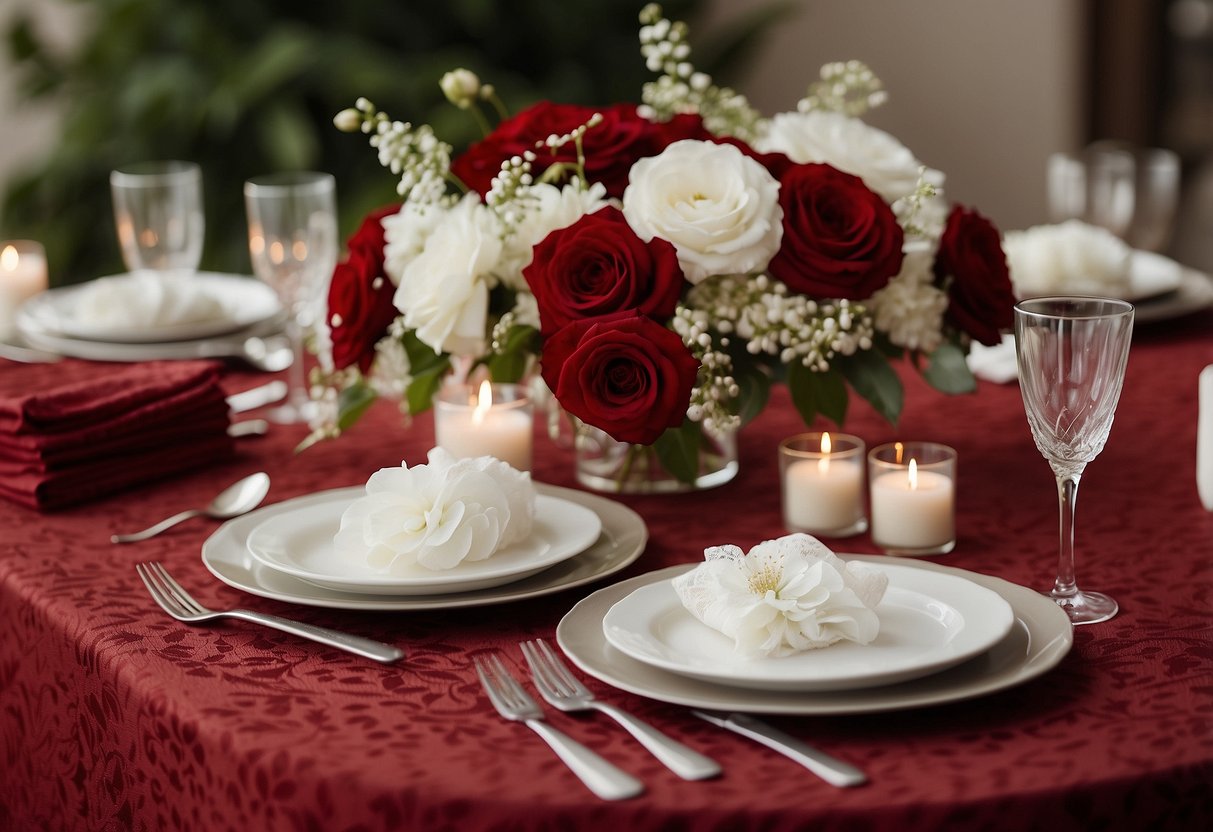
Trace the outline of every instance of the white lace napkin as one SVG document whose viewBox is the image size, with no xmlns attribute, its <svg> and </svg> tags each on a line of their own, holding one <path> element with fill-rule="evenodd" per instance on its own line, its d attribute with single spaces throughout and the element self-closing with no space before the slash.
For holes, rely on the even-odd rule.
<svg viewBox="0 0 1213 832">
<path fill-rule="evenodd" d="M 427 464 L 382 469 L 371 476 L 366 485 L 366 496 L 355 501 L 343 514 L 334 542 L 337 554 L 354 562 L 363 562 L 388 574 L 402 576 L 414 574 L 416 565 L 431 570 L 449 570 L 466 561 L 486 560 L 499 550 L 530 536 L 535 508 L 535 493 L 529 472 L 521 472 L 490 456 L 458 460 L 440 447 L 430 451 Z"/>
<path fill-rule="evenodd" d="M 1008 232 L 1004 238 L 1004 247 L 1016 296 L 1020 298 L 1053 294 L 1086 294 L 1120 297 L 1126 296 L 1130 289 L 1130 269 L 1131 249 L 1111 232 L 1076 220 L 1071 220 L 1060 224 L 1036 226 L 1023 231 Z"/>
<path fill-rule="evenodd" d="M 81 287 L 68 314 L 77 322 L 93 328 L 118 332 L 220 320 L 229 314 L 221 299 L 188 276 L 147 271 L 101 278 Z"/>
<path fill-rule="evenodd" d="M 887 574 L 870 565 L 842 561 L 814 537 L 800 533 L 761 543 L 745 554 L 736 546 L 729 545 L 705 549 L 705 563 L 674 579 L 673 586 L 684 606 L 701 622 L 733 639 L 737 653 L 751 657 L 788 655 L 806 650 L 825 647 L 845 639 L 869 645 L 879 632 L 879 619 L 875 611 L 888 586 Z"/>
</svg>

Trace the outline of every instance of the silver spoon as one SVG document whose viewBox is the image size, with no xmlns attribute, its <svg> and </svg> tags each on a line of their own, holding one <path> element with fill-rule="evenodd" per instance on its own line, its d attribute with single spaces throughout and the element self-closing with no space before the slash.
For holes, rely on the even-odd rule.
<svg viewBox="0 0 1213 832">
<path fill-rule="evenodd" d="M 269 476 L 263 472 L 258 472 L 236 482 L 219 493 L 206 508 L 186 510 L 163 520 L 148 528 L 133 534 L 111 535 L 111 543 L 129 543 L 147 539 L 189 518 L 204 515 L 214 519 L 226 520 L 251 511 L 262 502 L 269 490 L 270 482 Z"/>
</svg>

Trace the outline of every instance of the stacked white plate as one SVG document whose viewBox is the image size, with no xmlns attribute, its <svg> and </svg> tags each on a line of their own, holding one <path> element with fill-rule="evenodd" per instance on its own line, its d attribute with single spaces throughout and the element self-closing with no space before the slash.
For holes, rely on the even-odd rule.
<svg viewBox="0 0 1213 832">
<path fill-rule="evenodd" d="M 351 609 L 412 610 L 484 605 L 540 596 L 589 582 L 623 569 L 638 558 L 647 540 L 647 529 L 638 514 L 623 506 L 598 496 L 559 487 L 537 484 L 535 525 L 530 536 L 482 561 L 463 563 L 449 570 L 433 571 L 419 567 L 407 575 L 387 575 L 364 564 L 338 558 L 332 543 L 345 508 L 366 492 L 362 486 L 320 492 L 271 505 L 224 524 L 203 544 L 202 555 L 205 566 L 223 582 L 254 594 L 300 604 Z"/>
<path fill-rule="evenodd" d="M 993 692 L 1029 680 L 1055 666 L 1072 646 L 1072 627 L 1065 613 L 1047 597 L 999 579 L 929 563 L 869 556 L 843 555 L 879 567 L 889 576 L 889 588 L 877 611 L 882 624 L 877 640 L 866 646 L 845 642 L 780 658 L 748 658 L 737 655 L 729 639 L 698 621 L 683 607 L 672 587 L 671 579 L 693 567 L 689 564 L 661 570 L 597 591 L 575 606 L 558 625 L 557 639 L 565 653 L 584 671 L 616 687 L 671 703 L 720 710 L 799 714 L 831 714 L 873 712 L 949 702 Z"/>
<path fill-rule="evenodd" d="M 206 300 L 209 314 L 180 321 L 135 327 L 91 315 L 89 305 L 96 300 L 99 288 L 109 286 L 118 292 L 136 291 L 140 276 L 131 274 L 109 276 L 94 282 L 49 290 L 27 300 L 17 312 L 16 329 L 30 346 L 67 356 L 104 361 L 136 361 L 206 357 L 209 346 L 219 339 L 236 339 L 281 331 L 285 313 L 272 288 L 252 277 L 201 271 L 179 279 L 189 282 L 190 292 Z"/>
</svg>

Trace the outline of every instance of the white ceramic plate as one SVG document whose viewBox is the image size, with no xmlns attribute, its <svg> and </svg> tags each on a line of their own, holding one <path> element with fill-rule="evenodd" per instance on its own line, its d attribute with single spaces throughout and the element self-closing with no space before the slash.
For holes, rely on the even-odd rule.
<svg viewBox="0 0 1213 832">
<path fill-rule="evenodd" d="M 330 491 L 302 498 L 303 505 L 283 506 L 283 511 L 264 520 L 248 534 L 247 546 L 255 558 L 267 566 L 319 586 L 345 592 L 411 596 L 473 591 L 500 585 L 530 576 L 583 551 L 598 538 L 602 524 L 597 514 L 589 508 L 555 497 L 537 495 L 532 533 L 527 539 L 498 551 L 486 560 L 462 563 L 448 570 L 434 571 L 415 565 L 407 576 L 386 575 L 364 563 L 351 562 L 340 557 L 332 544 L 344 512 L 355 500 L 365 495 L 365 487 L 354 487 Z"/>
<path fill-rule="evenodd" d="M 1135 304 L 1175 291 L 1180 288 L 1183 278 L 1184 268 L 1177 262 L 1159 254 L 1138 250 L 1131 251 L 1129 263 L 1129 287 L 1118 296 Z"/>
<path fill-rule="evenodd" d="M 589 583 L 624 569 L 642 554 L 649 535 L 641 517 L 624 505 L 587 492 L 536 483 L 538 494 L 563 499 L 596 512 L 603 526 L 598 539 L 584 551 L 530 577 L 494 588 L 429 596 L 371 595 L 336 591 L 307 582 L 268 567 L 253 558 L 247 547 L 248 534 L 265 520 L 285 510 L 306 505 L 309 497 L 267 506 L 223 524 L 202 544 L 202 559 L 205 566 L 222 582 L 252 594 L 296 604 L 343 609 L 411 611 L 481 606 L 539 597 Z M 313 496 L 323 503 L 324 494 Z"/>
<path fill-rule="evenodd" d="M 1158 268 L 1165 269 L 1167 263 L 1179 270 L 1179 280 L 1173 290 L 1160 294 L 1135 300 L 1135 322 L 1142 323 L 1169 320 L 1202 310 L 1213 305 L 1213 277 L 1193 269 L 1182 266 L 1162 256 L 1137 252 L 1137 258 L 1144 256 L 1164 263 Z"/>
<path fill-rule="evenodd" d="M 614 605 L 604 617 L 603 628 L 607 640 L 616 648 L 634 659 L 670 672 L 720 684 L 764 690 L 817 691 L 846 690 L 890 684 L 929 674 L 959 663 L 989 648 L 1006 636 L 1015 620 L 1010 606 L 995 593 L 956 575 L 939 575 L 898 564 L 880 564 L 889 579 L 889 588 L 876 610 L 880 620 L 879 635 L 868 646 L 845 640 L 827 647 L 776 658 L 738 656 L 730 638 L 697 620 L 681 603 L 670 580 L 640 587 Z"/>
<path fill-rule="evenodd" d="M 999 691 L 1032 680 L 1056 666 L 1068 654 L 1073 642 L 1072 626 L 1063 611 L 1045 595 L 1000 579 L 926 562 L 908 561 L 903 565 L 932 574 L 961 576 L 1000 595 L 1011 607 L 1016 620 L 1007 636 L 985 652 L 952 668 L 902 683 L 856 690 L 816 692 L 753 690 L 716 684 L 657 669 L 623 654 L 607 641 L 601 624 L 609 608 L 639 587 L 670 579 L 693 565 L 679 565 L 633 578 L 595 592 L 574 606 L 558 625 L 557 640 L 563 650 L 580 669 L 614 687 L 658 700 L 691 707 L 757 713 L 812 715 L 851 714 L 890 711 L 955 702 Z M 884 565 L 889 560 L 881 556 L 843 556 L 852 559 Z"/>
<path fill-rule="evenodd" d="M 209 272 L 200 272 L 180 278 L 190 281 L 193 289 L 217 301 L 222 314 L 201 320 L 133 329 L 125 327 L 119 329 L 90 319 L 80 309 L 82 297 L 86 299 L 96 286 L 91 283 L 58 288 L 33 296 L 21 306 L 17 316 L 17 326 L 20 332 L 63 337 L 79 340 L 129 344 L 186 341 L 212 337 L 237 331 L 269 319 L 281 313 L 282 307 L 273 290 L 266 284 L 251 277 Z M 131 275 L 112 275 L 99 280 L 119 282 L 128 279 Z"/>
</svg>

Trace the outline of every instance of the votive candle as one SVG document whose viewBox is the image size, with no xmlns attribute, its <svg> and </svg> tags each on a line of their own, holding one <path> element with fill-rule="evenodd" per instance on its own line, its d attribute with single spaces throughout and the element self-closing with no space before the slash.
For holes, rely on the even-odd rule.
<svg viewBox="0 0 1213 832">
<path fill-rule="evenodd" d="M 858 534 L 867 529 L 863 497 L 863 463 L 865 446 L 862 440 L 852 435 L 824 432 L 811 432 L 790 437 L 781 442 L 779 450 L 782 487 L 784 525 L 791 532 L 803 532 L 830 537 L 844 537 Z"/>
<path fill-rule="evenodd" d="M 872 530 L 873 542 L 888 554 L 917 556 L 944 554 L 955 548 L 955 497 L 956 451 L 948 446 L 929 442 L 896 442 L 874 448 L 868 455 Z"/>
<path fill-rule="evenodd" d="M 17 310 L 24 301 L 48 288 L 48 272 L 45 251 L 39 242 L 27 240 L 0 241 L 0 338 L 9 339 L 15 332 L 15 322 Z"/>
<path fill-rule="evenodd" d="M 452 385 L 441 391 L 435 401 L 435 424 L 436 444 L 458 458 L 492 456 L 521 471 L 527 471 L 531 468 L 533 439 L 531 403 L 521 386 L 510 384 L 493 384 L 485 380 L 478 389 L 467 385 Z"/>
</svg>

